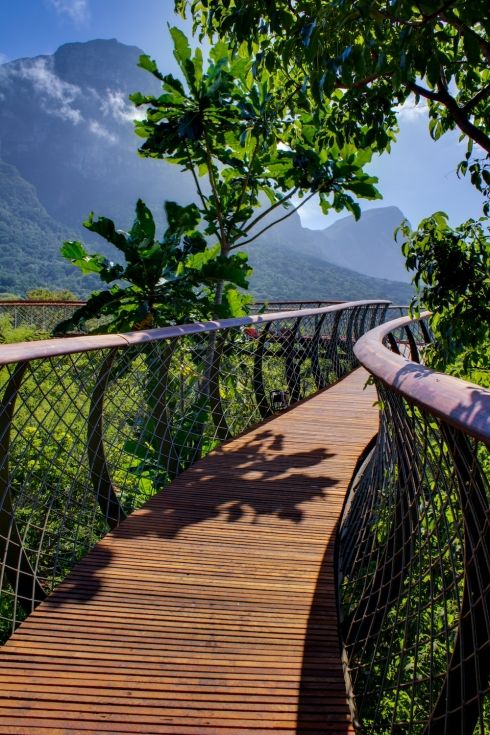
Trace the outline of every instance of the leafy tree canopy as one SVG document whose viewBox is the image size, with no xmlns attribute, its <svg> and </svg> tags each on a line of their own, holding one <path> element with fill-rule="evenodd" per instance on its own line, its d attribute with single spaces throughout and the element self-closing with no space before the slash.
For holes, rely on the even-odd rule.
<svg viewBox="0 0 490 735">
<path fill-rule="evenodd" d="M 423 97 L 429 109 L 429 130 L 434 139 L 457 127 L 469 143 L 466 155 L 457 172 L 468 175 L 484 197 L 483 213 L 490 213 L 490 128 L 490 7 L 485 0 L 426 0 L 422 2 L 367 0 L 253 0 L 231 0 L 219 4 L 206 0 L 176 0 L 176 8 L 183 13 L 190 7 L 196 27 L 204 34 L 226 36 L 237 44 L 247 40 L 250 48 L 258 44 L 257 60 L 269 69 L 285 68 L 297 90 L 308 87 L 314 98 L 332 100 L 330 123 L 337 119 L 337 136 L 359 145 L 368 144 L 378 151 L 389 149 L 390 137 L 396 129 L 396 109 L 413 93 L 417 102 Z M 418 303 L 434 310 L 432 325 L 439 343 L 431 357 L 434 366 L 463 372 L 474 369 L 489 369 L 489 231 L 485 221 L 469 221 L 452 230 L 445 215 L 438 213 L 422 221 L 414 232 L 406 222 L 401 229 L 407 240 L 404 250 L 408 267 L 416 270 L 415 283 L 419 290 Z"/>
<path fill-rule="evenodd" d="M 136 94 L 132 96 L 134 104 L 147 106 L 146 118 L 136 123 L 136 132 L 145 140 L 139 151 L 144 156 L 167 160 L 192 173 L 200 203 L 200 213 L 205 223 L 205 234 L 217 240 L 222 255 L 248 244 L 264 231 L 264 218 L 271 214 L 265 230 L 285 216 L 276 217 L 278 208 L 290 205 L 294 197 L 302 197 L 302 203 L 289 209 L 288 216 L 314 195 L 319 197 L 323 211 L 347 209 L 359 216 L 357 197 L 379 198 L 374 179 L 362 170 L 372 155 L 369 149 L 360 151 L 352 144 L 337 140 L 330 122 L 330 107 L 325 104 L 312 104 L 306 93 L 300 94 L 287 75 L 276 69 L 258 68 L 251 59 L 247 46 L 242 44 L 233 49 L 221 40 L 210 49 L 208 66 L 204 68 L 202 51 L 198 48 L 193 52 L 184 34 L 176 28 L 171 28 L 175 56 L 182 74 L 182 79 L 162 74 L 153 60 L 146 56 L 141 57 L 140 65 L 152 73 L 162 84 L 162 93 L 159 97 Z"/>
<path fill-rule="evenodd" d="M 407 259 L 407 266 L 416 270 L 415 282 L 419 290 L 416 305 L 419 309 L 422 305 L 434 311 L 431 324 L 436 336 L 437 348 L 428 353 L 431 363 L 434 367 L 469 376 L 478 381 L 490 384 L 490 229 L 485 218 L 477 221 L 471 219 L 454 229 L 449 226 L 446 213 L 438 212 L 421 222 L 416 230 L 412 230 L 407 222 L 403 223 L 400 230 L 405 239 L 403 251 Z"/>
<path fill-rule="evenodd" d="M 226 260 L 219 257 L 216 252 L 208 249 L 205 238 L 196 228 L 201 219 L 195 204 L 183 207 L 173 202 L 165 202 L 168 226 L 161 241 L 157 240 L 155 223 L 151 213 L 142 200 L 137 200 L 136 215 L 131 231 L 127 233 L 117 230 L 112 220 L 102 217 L 95 220 L 92 214 L 84 226 L 113 244 L 123 256 L 125 265 L 115 263 L 98 254 L 88 254 L 82 242 L 66 241 L 62 248 L 62 255 L 85 274 L 96 273 L 110 288 L 92 293 L 86 304 L 76 311 L 71 318 L 59 324 L 55 331 L 65 332 L 76 328 L 89 319 L 105 317 L 103 324 L 93 331 L 113 332 L 150 328 L 209 316 L 211 309 L 209 291 L 213 284 L 223 278 L 235 285 L 246 287 L 249 270 L 245 254 L 238 254 Z"/>
<path fill-rule="evenodd" d="M 36 288 L 29 290 L 26 294 L 26 298 L 30 300 L 45 301 L 77 301 L 78 297 L 71 291 L 69 289 L 53 290 L 46 288 Z"/>
<path fill-rule="evenodd" d="M 394 108 L 412 93 L 425 99 L 429 107 L 431 135 L 436 138 L 446 131 L 457 127 L 473 142 L 490 152 L 488 121 L 490 113 L 490 15 L 487 0 L 462 1 L 426 0 L 416 3 L 406 0 L 355 0 L 349 3 L 342 0 L 235 0 L 219 3 L 207 0 L 176 0 L 176 8 L 183 13 L 190 7 L 197 27 L 211 35 L 216 32 L 234 37 L 238 42 L 252 38 L 260 44 L 260 56 L 268 68 L 283 66 L 308 81 L 315 96 L 329 98 L 342 91 L 342 111 L 348 139 L 361 143 L 364 136 L 382 149 L 387 145 L 386 131 L 394 127 Z"/>
</svg>

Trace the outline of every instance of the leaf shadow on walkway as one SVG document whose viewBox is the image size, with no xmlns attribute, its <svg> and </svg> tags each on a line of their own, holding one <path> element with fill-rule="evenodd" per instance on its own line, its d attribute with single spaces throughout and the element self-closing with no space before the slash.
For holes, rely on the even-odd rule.
<svg viewBox="0 0 490 735">
<path fill-rule="evenodd" d="M 292 438 L 267 423 L 257 430 L 229 442 L 199 461 L 120 525 L 85 558 L 46 603 L 53 608 L 80 603 L 90 616 L 90 601 L 100 594 L 107 595 L 113 583 L 111 566 L 119 567 L 117 574 L 126 577 L 127 591 L 119 588 L 118 595 L 139 605 L 130 579 L 135 568 L 136 587 L 142 587 L 138 559 L 145 559 L 145 543 L 152 549 L 148 556 L 155 560 L 155 544 L 159 550 L 160 565 L 157 569 L 153 560 L 143 573 L 149 576 L 142 586 L 147 588 L 145 603 L 152 608 L 152 590 L 161 584 L 169 587 L 171 595 L 183 595 L 181 603 L 197 609 L 222 605 L 233 609 L 229 600 L 242 599 L 240 611 L 254 610 L 256 603 L 247 601 L 247 587 L 236 592 L 240 577 L 232 579 L 233 592 L 229 592 L 222 582 L 210 593 L 204 585 L 200 590 L 201 563 L 206 586 L 213 566 L 219 579 L 219 556 L 232 546 L 240 574 L 240 554 L 246 567 L 248 554 L 258 554 L 254 544 L 259 543 L 258 574 L 260 584 L 269 585 L 260 568 L 260 542 L 266 554 L 276 554 L 283 544 L 294 543 L 287 536 L 300 530 L 300 541 L 308 547 L 308 528 L 317 527 L 321 519 L 315 518 L 315 504 L 328 505 L 329 494 L 339 480 L 329 472 L 329 461 L 336 453 L 326 448 L 320 437 L 314 441 L 291 432 Z M 343 684 L 339 662 L 339 676 L 334 683 L 322 664 L 331 654 L 331 616 L 323 616 L 325 608 L 333 606 L 334 600 L 320 601 L 315 595 L 297 672 L 300 676 L 296 717 L 298 734 L 323 731 L 321 722 L 330 720 L 330 692 Z M 305 584 L 301 560 L 293 571 L 281 569 L 278 553 L 278 568 L 271 573 L 288 578 L 279 597 L 277 617 L 294 612 L 294 605 L 302 603 L 300 590 Z M 169 583 L 168 573 L 174 574 L 182 551 L 192 556 L 191 567 L 184 559 L 179 573 L 193 577 L 184 591 L 172 592 L 172 585 L 182 583 L 177 577 Z M 134 550 L 135 560 L 129 559 L 122 573 L 118 550 L 118 543 L 128 545 L 125 554 Z M 322 588 L 323 578 L 311 581 L 311 591 Z M 322 559 L 324 549 L 316 543 L 315 558 Z M 209 543 L 214 547 L 208 560 L 205 549 Z M 250 655 L 245 639 L 242 647 L 245 656 Z M 328 575 L 332 572 L 323 567 L 319 575 Z M 345 732 L 343 724 L 339 724 L 338 734 Z M 293 590 L 289 595 L 289 574 Z"/>
</svg>

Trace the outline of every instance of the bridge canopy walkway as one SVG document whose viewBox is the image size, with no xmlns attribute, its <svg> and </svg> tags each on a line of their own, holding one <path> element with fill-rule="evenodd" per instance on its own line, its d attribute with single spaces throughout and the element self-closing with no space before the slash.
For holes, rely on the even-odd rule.
<svg viewBox="0 0 490 735">
<path fill-rule="evenodd" d="M 0 733 L 166 733 L 178 735 L 249 735 L 270 732 L 310 735 L 354 733 L 362 725 L 367 733 L 487 733 L 490 613 L 488 482 L 486 472 L 486 436 L 490 437 L 490 394 L 463 383 L 465 391 L 419 365 L 420 347 L 431 338 L 426 326 L 406 318 L 382 327 L 386 303 L 362 302 L 135 334 L 56 341 L 4 348 L 1 413 L 0 536 L 3 557 L 1 618 L 10 636 L 0 652 Z M 434 400 L 433 390 L 442 379 L 447 402 Z M 375 387 L 353 351 L 377 379 Z"/>
<path fill-rule="evenodd" d="M 334 387 L 229 442 L 199 461 L 99 542 L 69 576 L 27 619 L 4 647 L 0 662 L 0 732 L 36 732 L 48 727 L 54 732 L 194 733 L 351 732 L 340 657 L 334 582 L 333 549 L 334 534 L 357 458 L 378 429 L 374 390 L 362 391 L 368 374 L 359 369 Z"/>
</svg>

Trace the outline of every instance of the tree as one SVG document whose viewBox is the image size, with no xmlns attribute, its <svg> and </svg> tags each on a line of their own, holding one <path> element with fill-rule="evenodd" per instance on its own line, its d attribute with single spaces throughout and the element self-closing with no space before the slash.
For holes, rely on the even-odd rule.
<svg viewBox="0 0 490 735">
<path fill-rule="evenodd" d="M 78 301 L 77 297 L 74 293 L 67 289 L 53 290 L 46 288 L 36 288 L 30 290 L 26 293 L 26 297 L 28 300 L 41 301 Z"/>
<path fill-rule="evenodd" d="M 360 144 L 364 135 L 382 150 L 388 142 L 382 133 L 394 127 L 394 109 L 411 94 L 426 99 L 429 109 L 431 134 L 436 137 L 457 126 L 468 139 L 490 154 L 488 123 L 490 111 L 490 14 L 486 0 L 426 0 L 414 3 L 410 0 L 356 0 L 348 3 L 338 0 L 238 0 L 215 4 L 207 0 L 176 0 L 176 8 L 183 13 L 190 6 L 196 23 L 205 32 L 231 36 L 240 42 L 251 38 L 260 44 L 260 54 L 267 67 L 286 66 L 297 78 L 306 77 L 312 92 L 317 98 L 332 98 L 337 90 L 342 90 L 341 113 L 349 123 L 347 136 Z"/>
<path fill-rule="evenodd" d="M 112 220 L 102 217 L 95 220 L 92 213 L 84 225 L 88 230 L 101 236 L 117 248 L 125 260 L 125 265 L 108 261 L 103 255 L 88 254 L 83 244 L 77 241 L 65 241 L 61 252 L 66 259 L 81 269 L 83 274 L 96 273 L 110 288 L 92 294 L 85 305 L 75 311 L 71 317 L 58 325 L 55 331 L 66 332 L 78 327 L 87 320 L 104 317 L 103 325 L 91 331 L 115 332 L 156 327 L 210 316 L 211 304 L 207 290 L 225 274 L 236 285 L 246 288 L 248 269 L 245 258 L 236 256 L 225 264 L 229 266 L 224 272 L 220 258 L 211 258 L 205 238 L 196 228 L 200 222 L 200 216 L 195 203 L 184 207 L 172 202 L 165 202 L 165 209 L 168 226 L 161 241 L 157 240 L 154 218 L 142 200 L 137 200 L 135 220 L 129 233 L 117 230 Z"/>
<path fill-rule="evenodd" d="M 485 218 L 470 220 L 453 229 L 448 225 L 446 213 L 439 212 L 423 220 L 414 231 L 406 221 L 399 227 L 405 241 L 402 247 L 408 266 L 416 271 L 415 282 L 419 292 L 414 304 L 419 310 L 421 306 L 434 310 L 431 326 L 435 334 L 437 348 L 428 352 L 429 362 L 436 368 L 450 371 L 460 375 L 469 375 L 472 379 L 489 384 L 490 378 L 490 229 Z"/>
<path fill-rule="evenodd" d="M 205 225 L 204 234 L 212 240 L 212 257 L 222 258 L 223 278 L 216 291 L 215 302 L 219 315 L 223 297 L 232 313 L 240 308 L 241 297 L 236 289 L 223 289 L 232 263 L 226 264 L 233 252 L 250 244 L 262 233 L 295 212 L 311 198 L 317 196 L 324 211 L 348 209 L 357 217 L 361 214 L 355 197 L 379 198 L 374 179 L 362 170 L 371 157 L 370 148 L 360 151 L 354 145 L 332 141 L 328 105 L 314 104 L 306 93 L 298 94 L 282 71 L 255 66 L 244 44 L 234 50 L 220 40 L 210 49 L 208 67 L 204 70 L 202 52 L 198 47 L 193 53 L 185 36 L 179 29 L 171 28 L 175 55 L 184 80 L 161 74 L 155 62 L 147 56 L 141 56 L 140 66 L 153 74 L 163 84 L 160 97 L 136 94 L 131 97 L 136 106 L 147 106 L 146 119 L 136 122 L 136 132 L 145 140 L 140 149 L 141 155 L 165 160 L 178 165 L 192 174 L 199 202 L 199 211 Z"/>
<path fill-rule="evenodd" d="M 307 85 L 314 98 L 332 100 L 330 126 L 336 121 L 336 141 L 352 140 L 356 145 L 369 144 L 378 151 L 388 150 L 396 128 L 396 110 L 412 93 L 417 103 L 422 97 L 428 105 L 430 133 L 434 139 L 457 127 L 468 142 L 467 154 L 458 167 L 458 174 L 470 174 L 471 182 L 483 193 L 485 216 L 490 213 L 490 130 L 490 15 L 487 1 L 429 0 L 415 3 L 404 0 L 358 0 L 348 3 L 338 0 L 257 0 L 252 3 L 242 0 L 216 4 L 205 0 L 177 0 L 176 7 L 182 12 L 190 7 L 201 33 L 226 35 L 237 43 L 246 39 L 259 45 L 258 60 L 268 68 L 281 65 L 288 73 L 297 90 Z M 439 344 L 432 352 L 433 365 L 459 371 L 488 364 L 488 228 L 471 220 L 452 230 L 440 212 L 422 221 L 414 233 L 406 223 L 401 229 L 409 239 L 404 249 L 408 267 L 416 269 L 415 283 L 419 290 L 418 303 L 436 311 L 432 322 Z"/>
<path fill-rule="evenodd" d="M 225 278 L 228 286 L 246 288 L 249 269 L 244 254 L 233 254 L 226 259 L 208 247 L 205 237 L 197 228 L 202 221 L 195 203 L 184 207 L 172 202 L 165 202 L 167 228 L 161 240 L 157 240 L 154 218 L 142 200 L 138 200 L 133 225 L 128 233 L 117 230 L 110 218 L 90 216 L 84 227 L 108 240 L 123 256 L 125 264 L 111 262 L 99 254 L 89 254 L 80 241 L 66 241 L 61 254 L 85 273 L 95 273 L 110 287 L 92 294 L 87 302 L 68 319 L 57 325 L 54 332 L 65 333 L 84 325 L 87 320 L 103 318 L 98 325 L 91 328 L 90 332 L 120 332 L 138 330 L 208 318 L 215 308 L 213 286 Z M 181 350 L 181 368 L 202 375 L 194 366 L 203 358 L 198 336 L 185 343 L 186 351 L 177 341 L 163 340 L 127 350 L 117 365 L 109 371 L 108 380 L 117 381 L 134 364 L 143 361 L 146 369 L 142 371 L 141 384 L 147 407 L 147 419 L 144 426 L 128 444 L 137 462 L 150 451 L 158 475 L 175 476 L 189 458 L 201 449 L 207 413 L 208 381 L 204 380 L 191 406 L 187 406 L 188 419 L 194 427 L 193 435 L 181 428 L 175 414 L 180 392 L 170 390 L 169 383 L 179 384 L 180 376 L 171 373 L 175 352 Z M 204 350 L 208 363 L 214 358 L 215 342 L 210 340 Z"/>
</svg>

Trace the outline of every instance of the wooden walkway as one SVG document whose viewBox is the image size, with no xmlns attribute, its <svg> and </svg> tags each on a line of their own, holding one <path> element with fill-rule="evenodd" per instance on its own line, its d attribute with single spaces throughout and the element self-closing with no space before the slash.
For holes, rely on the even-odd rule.
<svg viewBox="0 0 490 735">
<path fill-rule="evenodd" d="M 358 457 L 377 429 L 374 388 L 362 390 L 368 374 L 359 369 L 340 383 L 208 455 L 101 541 L 56 591 L 24 622 L 0 654 L 0 733 L 69 733 L 165 733 L 169 735 L 243 735 L 273 732 L 303 735 L 352 733 L 339 654 L 333 563 L 334 536 L 345 493 Z"/>
</svg>

